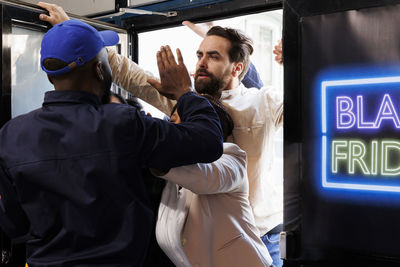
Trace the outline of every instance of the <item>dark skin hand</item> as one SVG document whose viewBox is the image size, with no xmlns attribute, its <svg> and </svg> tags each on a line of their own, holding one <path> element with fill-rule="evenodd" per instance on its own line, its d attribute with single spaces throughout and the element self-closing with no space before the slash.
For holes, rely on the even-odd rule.
<svg viewBox="0 0 400 267">
<path fill-rule="evenodd" d="M 159 70 L 160 78 L 160 82 L 154 79 L 148 79 L 147 82 L 149 83 L 159 91 L 159 93 L 171 99 L 177 100 L 185 93 L 190 91 L 191 86 L 191 82 L 189 74 L 186 67 L 183 62 L 183 58 L 179 49 L 176 50 L 178 63 L 177 63 L 173 54 L 169 46 L 163 46 L 157 53 L 157 62 Z"/>
<path fill-rule="evenodd" d="M 40 14 L 39 18 L 44 21 L 48 22 L 52 25 L 58 24 L 64 21 L 69 20 L 69 17 L 65 12 L 62 7 L 61 7 L 57 5 L 44 2 L 38 2 L 38 4 L 37 5 L 45 9 L 49 12 L 49 15 L 44 14 Z"/>
<path fill-rule="evenodd" d="M 164 47 L 161 47 L 157 54 L 157 60 L 160 76 L 161 84 L 159 81 L 152 79 L 148 79 L 148 82 L 159 91 L 159 93 L 175 100 L 179 99 L 186 92 L 190 91 L 191 85 L 191 81 L 186 67 L 185 67 L 181 53 L 179 49 L 177 49 L 177 56 L 178 64 L 169 46 Z M 38 5 L 48 11 L 50 15 L 41 14 L 39 18 L 44 21 L 46 21 L 53 25 L 57 24 L 69 19 L 69 17 L 61 7 L 54 4 L 39 2 Z"/>
</svg>

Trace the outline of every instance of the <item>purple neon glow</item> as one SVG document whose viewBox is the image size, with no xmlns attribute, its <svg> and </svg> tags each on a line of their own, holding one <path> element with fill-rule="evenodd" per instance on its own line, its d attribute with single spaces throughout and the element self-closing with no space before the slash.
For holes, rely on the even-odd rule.
<svg viewBox="0 0 400 267">
<path fill-rule="evenodd" d="M 354 87 L 346 88 L 351 96 L 343 91 L 339 93 L 342 98 L 336 99 L 336 123 L 337 129 L 348 129 L 352 127 L 359 129 L 376 129 L 393 123 L 396 128 L 400 128 L 400 122 L 396 108 L 400 108 L 400 103 L 393 102 L 395 93 L 383 95 L 392 87 L 382 91 L 381 99 L 375 95 L 369 95 L 370 89 L 366 87 L 365 93 L 354 93 L 353 89 L 359 91 L 364 89 L 359 85 L 389 85 L 394 84 L 400 85 L 400 76 L 394 76 L 392 77 L 377 77 L 357 79 L 349 79 L 327 80 L 321 81 L 321 143 L 322 149 L 321 162 L 322 188 L 333 188 L 351 190 L 358 190 L 396 192 L 400 193 L 400 186 L 387 184 L 363 182 L 354 182 L 330 180 L 331 176 L 333 170 L 339 171 L 334 159 L 346 150 L 350 153 L 355 154 L 356 159 L 351 158 L 352 164 L 360 167 L 360 160 L 367 165 L 371 175 L 396 176 L 400 175 L 400 167 L 396 164 L 390 166 L 388 159 L 390 155 L 389 150 L 400 150 L 400 142 L 393 140 L 382 140 L 381 145 L 379 140 L 371 140 L 370 148 L 367 154 L 371 155 L 368 161 L 363 157 L 362 146 L 353 147 L 354 151 L 349 152 L 349 148 L 340 147 L 340 143 L 335 143 L 335 141 L 358 141 L 362 142 L 363 140 L 346 139 L 336 140 L 328 130 L 329 116 L 334 114 L 329 112 L 328 92 L 343 88 L 343 86 L 350 86 L 357 85 Z M 336 150 L 339 155 L 332 155 L 331 170 L 329 171 L 328 155 Z M 373 109 L 369 106 L 370 100 L 376 102 L 381 106 L 374 105 Z M 349 157 L 346 159 L 335 159 L 349 163 Z M 387 148 L 380 147 L 388 141 Z M 329 146 L 331 140 L 333 147 Z M 373 93 L 379 93 L 376 89 Z M 342 103 L 338 102 L 342 99 Z M 396 145 L 392 144 L 394 141 Z M 369 97 L 375 97 L 371 99 Z"/>
<path fill-rule="evenodd" d="M 371 128 L 375 128 L 373 122 L 364 122 L 364 110 L 363 105 L 364 101 L 363 100 L 363 96 L 359 95 L 357 97 L 357 127 L 362 129 L 363 128 L 367 128 L 365 129 Z"/>
<path fill-rule="evenodd" d="M 381 124 L 383 120 L 392 120 L 396 128 L 400 128 L 400 120 L 391 98 L 389 94 L 384 94 L 381 104 L 374 122 L 364 121 L 364 97 L 361 95 L 357 95 L 356 108 L 356 115 L 353 110 L 354 103 L 351 97 L 347 96 L 336 96 L 336 121 L 337 129 L 351 129 L 355 124 L 358 129 L 375 129 L 380 128 Z"/>
<path fill-rule="evenodd" d="M 356 119 L 355 115 L 352 111 L 353 107 L 353 102 L 351 98 L 347 96 L 338 96 L 337 95 L 336 100 L 337 128 L 340 129 L 348 129 L 353 127 L 355 123 Z M 344 119 L 347 118 L 347 120 Z"/>
<path fill-rule="evenodd" d="M 396 111 L 394 107 L 393 103 L 389 94 L 385 94 L 380 107 L 375 123 L 375 128 L 379 128 L 381 123 L 383 119 L 389 119 L 393 120 L 394 124 L 395 124 L 396 128 L 400 128 L 400 122 Z"/>
</svg>

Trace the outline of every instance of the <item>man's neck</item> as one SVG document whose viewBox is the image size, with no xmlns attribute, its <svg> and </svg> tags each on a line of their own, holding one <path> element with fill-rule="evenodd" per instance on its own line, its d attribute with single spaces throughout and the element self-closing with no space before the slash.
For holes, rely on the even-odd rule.
<svg viewBox="0 0 400 267">
<path fill-rule="evenodd" d="M 240 85 L 239 79 L 232 79 L 222 91 L 235 89 L 236 88 Z"/>
<path fill-rule="evenodd" d="M 94 79 L 86 79 L 83 77 L 79 77 L 77 78 L 73 78 L 67 79 L 69 78 L 58 80 L 54 80 L 53 83 L 55 90 L 60 91 L 66 91 L 70 90 L 77 91 L 83 91 L 94 94 L 100 97 L 101 97 L 100 92 L 96 87 L 99 86 Z"/>
</svg>

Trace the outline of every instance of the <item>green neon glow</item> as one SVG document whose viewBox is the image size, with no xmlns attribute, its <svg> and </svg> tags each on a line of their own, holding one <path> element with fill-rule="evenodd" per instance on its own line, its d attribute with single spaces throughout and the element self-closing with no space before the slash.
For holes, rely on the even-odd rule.
<svg viewBox="0 0 400 267">
<path fill-rule="evenodd" d="M 333 140 L 332 143 L 332 173 L 337 173 L 338 169 L 338 160 L 346 160 L 347 158 L 347 153 L 338 152 L 340 148 L 345 148 L 348 146 L 348 142 L 347 141 L 339 140 Z"/>
<path fill-rule="evenodd" d="M 357 162 L 359 166 L 364 174 L 365 175 L 369 175 L 370 173 L 364 159 L 366 152 L 366 147 L 364 143 L 362 141 L 358 140 L 351 140 L 353 141 L 349 141 L 349 155 L 348 159 L 349 171 L 350 174 L 354 174 L 354 170 Z"/>
<path fill-rule="evenodd" d="M 383 140 L 372 140 L 368 146 L 365 141 L 354 139 L 341 139 L 339 140 L 332 140 L 331 147 L 331 172 L 335 174 L 338 173 L 339 162 L 344 162 L 347 166 L 347 170 L 343 170 L 351 175 L 355 174 L 355 169 L 359 167 L 363 175 L 400 176 L 400 163 L 394 164 L 390 164 L 390 159 L 391 153 L 396 153 L 400 156 L 400 141 L 387 139 Z"/>
<path fill-rule="evenodd" d="M 377 174 L 378 162 L 378 141 L 374 140 L 371 143 L 371 173 L 372 175 L 376 175 Z"/>
<path fill-rule="evenodd" d="M 389 164 L 388 156 L 389 152 L 389 149 L 396 149 L 400 151 L 400 142 L 393 140 L 384 140 L 383 142 L 382 140 L 381 151 L 381 171 L 382 175 L 395 176 L 400 174 L 400 166 L 396 167 L 398 168 L 393 168 L 393 166 L 388 166 Z"/>
</svg>

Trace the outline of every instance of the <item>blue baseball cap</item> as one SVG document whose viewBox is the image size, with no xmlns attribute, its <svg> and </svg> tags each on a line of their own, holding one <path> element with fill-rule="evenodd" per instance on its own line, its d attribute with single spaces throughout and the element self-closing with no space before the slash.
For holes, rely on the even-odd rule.
<svg viewBox="0 0 400 267">
<path fill-rule="evenodd" d="M 69 72 L 76 67 L 81 66 L 88 62 L 92 59 L 100 52 L 103 47 L 116 45 L 119 41 L 119 37 L 117 33 L 111 30 L 101 31 L 100 32 L 91 26 L 78 20 L 68 20 L 53 26 L 44 36 L 41 45 L 41 68 L 48 74 L 54 76 L 65 74 Z M 44 59 L 53 58 L 66 62 L 67 66 L 58 70 L 48 70 L 43 65 Z"/>
</svg>

